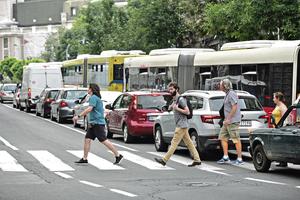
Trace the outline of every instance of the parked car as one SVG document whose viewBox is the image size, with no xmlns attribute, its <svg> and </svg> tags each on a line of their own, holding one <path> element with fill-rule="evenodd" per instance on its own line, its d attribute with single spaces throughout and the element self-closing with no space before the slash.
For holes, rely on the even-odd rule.
<svg viewBox="0 0 300 200">
<path fill-rule="evenodd" d="M 20 110 L 26 110 L 26 112 L 29 112 L 36 107 L 36 102 L 38 98 L 42 91 L 46 88 L 63 88 L 63 83 L 61 69 L 62 64 L 59 62 L 51 62 L 49 63 L 31 63 L 27 66 L 24 66 L 23 71 L 22 88 L 20 94 Z"/>
<path fill-rule="evenodd" d="M 275 128 L 266 128 L 258 129 L 250 133 L 250 144 L 249 151 L 252 156 L 255 169 L 259 172 L 267 172 L 271 166 L 271 162 L 275 161 L 287 163 L 300 164 L 300 105 L 298 100 L 294 105 L 290 106 L 282 118 L 276 126 L 275 124 Z"/>
<path fill-rule="evenodd" d="M 4 101 L 8 101 L 12 102 L 13 100 L 13 92 L 14 92 L 16 88 L 16 84 L 3 84 L 0 89 L 0 102 L 3 103 Z"/>
<path fill-rule="evenodd" d="M 60 90 L 59 88 L 47 88 L 43 90 L 38 98 L 38 99 L 36 103 L 36 115 L 38 116 L 42 115 L 41 116 L 45 118 L 49 116 L 50 116 L 51 108 L 51 104 L 54 100 L 58 94 Z"/>
<path fill-rule="evenodd" d="M 22 84 L 18 83 L 14 92 L 13 93 L 13 107 L 19 109 L 20 105 L 19 98 L 21 89 L 21 85 Z"/>
<path fill-rule="evenodd" d="M 119 134 L 124 136 L 124 142 L 127 143 L 132 142 L 135 136 L 152 136 L 153 120 L 149 119 L 147 115 L 149 113 L 160 113 L 163 106 L 164 106 L 170 102 L 172 98 L 169 93 L 147 92 L 138 91 L 136 92 L 127 92 L 122 94 L 115 100 L 113 104 L 109 104 L 105 107 L 110 110 L 106 116 L 107 127 L 108 133 L 108 137 L 112 137 L 114 133 L 115 134 Z"/>
<path fill-rule="evenodd" d="M 73 109 L 75 105 L 75 101 L 83 97 L 87 92 L 87 88 L 62 88 L 56 96 L 55 100 L 51 103 L 51 107 L 50 116 L 51 120 L 57 120 L 57 122 L 62 123 L 66 120 L 68 119 L 72 119 L 74 113 Z"/>
<path fill-rule="evenodd" d="M 220 110 L 223 104 L 225 93 L 221 91 L 206 91 L 196 90 L 194 91 L 187 91 L 181 95 L 185 97 L 189 100 L 193 108 L 193 117 L 188 121 L 189 125 L 188 130 L 192 140 L 195 145 L 197 150 L 202 154 L 209 150 L 221 149 L 221 146 L 218 137 L 221 128 L 219 124 L 220 118 L 219 110 Z M 241 91 L 237 91 L 238 99 L 239 97 L 238 103 L 241 109 L 242 119 L 239 130 L 240 131 L 241 141 L 244 147 L 249 145 L 249 129 L 253 130 L 267 127 L 267 116 L 257 98 L 247 92 Z M 155 140 L 155 147 L 157 151 L 166 151 L 173 137 L 175 129 L 175 124 L 173 115 L 173 111 L 169 112 L 165 112 L 159 115 L 154 122 L 153 133 Z M 182 141 L 179 146 L 185 146 Z M 232 141 L 229 146 L 233 146 Z"/>
<path fill-rule="evenodd" d="M 116 91 L 101 91 L 101 99 L 103 102 L 104 109 L 107 104 L 111 104 L 123 93 Z M 89 96 L 87 93 L 85 97 L 76 102 L 78 103 L 77 104 L 74 108 L 74 115 L 78 115 L 88 107 L 89 103 L 88 102 Z M 88 119 L 87 115 L 86 117 L 78 119 L 77 123 L 73 125 L 76 127 L 84 127 L 85 130 L 87 130 Z M 104 115 L 105 117 L 108 111 L 106 109 Z"/>
</svg>

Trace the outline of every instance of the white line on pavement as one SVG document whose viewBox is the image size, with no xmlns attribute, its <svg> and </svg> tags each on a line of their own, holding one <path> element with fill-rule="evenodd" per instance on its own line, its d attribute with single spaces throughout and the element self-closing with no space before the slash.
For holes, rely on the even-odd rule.
<svg viewBox="0 0 300 200">
<path fill-rule="evenodd" d="M 300 186 L 296 186 L 296 188 L 300 188 Z"/>
<path fill-rule="evenodd" d="M 27 172 L 27 170 L 21 165 L 16 162 L 18 161 L 14 159 L 10 154 L 5 151 L 0 151 L 0 156 L 1 160 L 0 161 L 0 167 L 3 171 L 7 171 L 22 172 Z"/>
<path fill-rule="evenodd" d="M 29 153 L 34 157 L 43 165 L 51 171 L 74 171 L 74 169 L 68 165 L 66 164 L 49 152 L 44 150 L 36 150 L 34 151 L 28 151 L 28 153 Z"/>
<path fill-rule="evenodd" d="M 92 153 L 89 153 L 89 157 L 88 160 L 89 164 L 90 164 L 96 167 L 101 170 L 123 170 L 125 169 L 117 165 L 115 165 L 111 162 L 104 159 Z M 68 150 L 66 151 L 74 155 L 79 158 L 82 158 L 83 152 L 82 150 L 77 150 L 79 151 L 73 150 Z"/>
<path fill-rule="evenodd" d="M 156 162 L 142 157 L 132 153 L 125 151 L 118 151 L 125 157 L 123 158 L 132 162 L 140 165 L 149 169 L 154 170 L 174 170 L 173 168 L 165 166 L 163 166 L 160 164 Z"/>
<path fill-rule="evenodd" d="M 20 150 L 18 148 L 12 145 L 6 140 L 2 137 L 0 135 L 0 140 L 8 147 L 14 150 Z"/>
<path fill-rule="evenodd" d="M 110 189 L 110 191 L 118 193 L 129 197 L 136 197 L 137 195 L 124 191 L 116 189 Z"/>
<path fill-rule="evenodd" d="M 210 165 L 206 164 L 202 162 L 201 165 L 202 166 L 197 166 L 198 169 L 210 172 L 224 175 L 228 176 L 232 176 L 224 172 L 219 172 L 226 169 L 224 169 Z M 171 155 L 173 156 L 169 159 L 173 161 L 187 166 L 189 164 L 192 162 L 191 159 L 186 158 L 182 156 L 175 155 Z M 148 153 L 156 156 L 163 157 L 164 155 L 164 153 L 158 152 L 148 152 Z"/>
<path fill-rule="evenodd" d="M 72 179 L 73 177 L 67 174 L 60 172 L 53 172 L 56 174 L 66 179 Z"/>
<path fill-rule="evenodd" d="M 248 180 L 260 182 L 273 184 L 282 185 L 288 185 L 285 183 L 271 181 L 260 179 L 256 179 L 248 177 L 244 178 L 247 180 Z"/>
<path fill-rule="evenodd" d="M 87 185 L 95 187 L 99 187 L 97 188 L 102 187 L 104 186 L 97 184 L 87 181 L 80 180 L 79 182 L 80 182 Z"/>
</svg>

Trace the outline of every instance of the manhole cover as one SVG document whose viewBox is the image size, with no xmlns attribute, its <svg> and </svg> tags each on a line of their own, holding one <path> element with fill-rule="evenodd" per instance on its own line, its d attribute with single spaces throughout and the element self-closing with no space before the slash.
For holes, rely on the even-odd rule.
<svg viewBox="0 0 300 200">
<path fill-rule="evenodd" d="M 213 186 L 217 186 L 218 184 L 214 182 L 190 182 L 186 183 L 187 186 L 196 187 L 204 187 Z"/>
</svg>

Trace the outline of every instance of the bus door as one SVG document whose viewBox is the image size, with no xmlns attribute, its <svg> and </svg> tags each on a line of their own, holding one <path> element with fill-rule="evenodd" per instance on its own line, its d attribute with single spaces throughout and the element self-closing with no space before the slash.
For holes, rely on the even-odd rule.
<svg viewBox="0 0 300 200">
<path fill-rule="evenodd" d="M 194 88 L 194 80 L 191 80 L 191 77 L 193 77 L 195 73 L 195 69 L 193 65 L 194 63 L 194 59 L 195 55 L 193 54 L 180 54 L 178 60 L 177 77 L 177 81 L 179 86 L 181 90 L 181 92 L 183 92 L 187 90 L 193 90 Z"/>
</svg>

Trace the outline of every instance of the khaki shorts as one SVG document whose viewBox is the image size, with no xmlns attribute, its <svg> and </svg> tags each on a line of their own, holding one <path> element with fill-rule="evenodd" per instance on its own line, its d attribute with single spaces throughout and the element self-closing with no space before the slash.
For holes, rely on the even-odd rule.
<svg viewBox="0 0 300 200">
<path fill-rule="evenodd" d="M 238 143 L 236 142 L 240 141 L 239 128 L 239 123 L 233 123 L 231 124 L 230 124 L 226 126 L 222 126 L 222 127 L 219 134 L 219 139 L 222 140 L 229 141 L 227 140 L 232 139 L 233 143 Z"/>
</svg>

